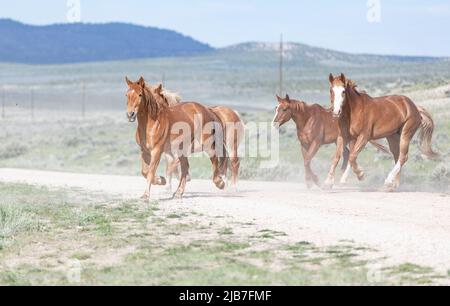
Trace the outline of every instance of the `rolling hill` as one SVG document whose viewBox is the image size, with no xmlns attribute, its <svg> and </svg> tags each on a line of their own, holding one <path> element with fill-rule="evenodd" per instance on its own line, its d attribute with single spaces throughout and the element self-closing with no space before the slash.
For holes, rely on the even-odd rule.
<svg viewBox="0 0 450 306">
<path fill-rule="evenodd" d="M 173 31 L 122 23 L 92 24 L 59 24 L 44 26 L 35 26 L 27 25 L 8 19 L 0 19 L 0 62 L 32 64 L 54 64 L 122 60 L 159 57 L 182 56 L 203 53 L 213 50 L 210 46 Z"/>
</svg>

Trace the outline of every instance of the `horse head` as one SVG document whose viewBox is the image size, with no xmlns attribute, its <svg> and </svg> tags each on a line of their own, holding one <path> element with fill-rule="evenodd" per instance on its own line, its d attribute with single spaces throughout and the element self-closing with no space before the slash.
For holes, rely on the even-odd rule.
<svg viewBox="0 0 450 306">
<path fill-rule="evenodd" d="M 332 107 L 333 116 L 338 118 L 341 115 L 344 104 L 346 103 L 347 91 L 348 84 L 347 79 L 343 73 L 339 76 L 335 77 L 331 73 L 329 76 L 330 88 L 331 107 Z"/>
<path fill-rule="evenodd" d="M 144 78 L 142 77 L 136 82 L 130 81 L 126 76 L 125 80 L 128 86 L 128 89 L 126 93 L 127 103 L 127 117 L 130 123 L 135 121 L 140 110 L 142 109 L 145 102 L 145 88 L 146 86 Z"/>
<path fill-rule="evenodd" d="M 275 128 L 276 126 L 276 128 L 280 127 L 292 119 L 291 102 L 289 95 L 288 96 L 287 94 L 285 98 L 282 98 L 277 95 L 277 99 L 279 104 L 276 108 L 275 111 L 276 113 L 272 123 Z"/>
</svg>

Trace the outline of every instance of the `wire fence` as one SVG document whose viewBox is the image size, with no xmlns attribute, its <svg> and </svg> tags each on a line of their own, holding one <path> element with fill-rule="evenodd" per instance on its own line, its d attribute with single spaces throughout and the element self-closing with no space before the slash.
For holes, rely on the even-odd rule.
<svg viewBox="0 0 450 306">
<path fill-rule="evenodd" d="M 1 119 L 4 120 L 19 112 L 23 118 L 35 119 L 38 113 L 52 111 L 69 112 L 75 115 L 79 113 L 79 117 L 84 119 L 90 111 L 107 110 L 123 110 L 125 105 L 125 99 L 120 89 L 115 89 L 111 88 L 100 90 L 83 84 L 67 87 L 56 84 L 53 86 L 31 86 L 23 88 L 16 86 L 8 85 L 0 87 L 1 111 Z"/>
</svg>

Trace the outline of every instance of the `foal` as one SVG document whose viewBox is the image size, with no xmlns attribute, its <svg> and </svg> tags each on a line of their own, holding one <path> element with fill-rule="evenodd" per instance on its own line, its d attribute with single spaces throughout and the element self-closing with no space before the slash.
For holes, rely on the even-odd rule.
<svg viewBox="0 0 450 306">
<path fill-rule="evenodd" d="M 273 126 L 280 127 L 292 119 L 295 123 L 297 128 L 297 135 L 301 145 L 301 149 L 304 161 L 306 185 L 310 189 L 314 184 L 320 187 L 319 179 L 314 173 L 311 168 L 311 161 L 317 153 L 321 146 L 326 144 L 337 143 L 338 135 L 338 123 L 329 111 L 317 104 L 309 105 L 303 102 L 292 100 L 287 96 L 283 99 L 277 96 L 279 105 L 276 109 L 276 114 L 273 122 Z M 343 170 L 347 168 L 348 159 L 349 153 L 348 149 L 344 146 L 344 157 Z M 371 143 L 380 150 L 387 152 L 387 149 L 375 142 Z"/>
</svg>

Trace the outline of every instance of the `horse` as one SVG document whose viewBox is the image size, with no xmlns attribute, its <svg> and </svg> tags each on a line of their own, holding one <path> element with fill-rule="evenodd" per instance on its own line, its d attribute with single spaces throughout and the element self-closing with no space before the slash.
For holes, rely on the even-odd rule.
<svg viewBox="0 0 450 306">
<path fill-rule="evenodd" d="M 319 150 L 322 145 L 337 143 L 338 133 L 338 122 L 333 117 L 330 111 L 320 105 L 316 104 L 311 105 L 301 101 L 290 99 L 288 94 L 284 99 L 277 95 L 277 99 L 279 104 L 276 108 L 276 113 L 272 123 L 277 129 L 292 119 L 296 125 L 298 139 L 301 145 L 301 151 L 304 159 L 305 175 L 305 179 L 308 189 L 312 188 L 314 184 L 319 187 L 321 187 L 319 179 L 311 168 L 311 164 L 312 160 Z M 349 150 L 344 146 L 344 160 L 342 170 L 347 169 Z M 375 147 L 384 152 L 388 152 L 385 147 L 375 142 L 371 142 Z M 345 183 L 346 177 L 344 174 L 342 183 Z"/>
<path fill-rule="evenodd" d="M 232 187 L 237 187 L 240 166 L 239 147 L 243 139 L 245 130 L 243 121 L 238 112 L 228 107 L 222 106 L 210 107 L 210 110 L 219 118 L 224 134 L 225 139 L 226 151 L 230 156 L 221 158 L 220 162 L 221 168 L 221 175 L 224 177 L 228 177 L 228 169 L 230 169 L 231 174 L 230 178 Z M 168 186 L 171 186 L 172 177 L 175 173 L 179 178 L 179 160 L 174 160 L 168 155 L 166 155 L 167 161 L 166 175 L 168 179 Z M 169 105 L 171 107 L 181 103 L 181 97 L 177 94 L 175 94 L 165 89 L 162 94 L 168 99 Z M 188 175 L 188 182 L 190 179 Z"/>
<path fill-rule="evenodd" d="M 165 159 L 166 163 L 166 170 L 167 186 L 170 193 L 172 188 L 172 184 L 173 176 L 181 177 L 180 165 L 179 160 L 174 159 L 173 157 L 167 154 L 164 154 Z M 164 97 L 170 107 L 174 106 L 182 102 L 181 96 L 164 88 L 161 93 Z M 189 174 L 187 179 L 190 180 Z"/>
<path fill-rule="evenodd" d="M 188 153 L 206 152 L 210 159 L 213 167 L 213 181 L 218 189 L 224 189 L 225 183 L 221 176 L 221 167 L 218 157 L 222 157 L 225 147 L 223 137 L 221 137 L 221 126 L 217 117 L 210 109 L 196 102 L 190 102 L 180 103 L 170 107 L 166 97 L 163 93 L 162 85 L 155 87 L 147 86 L 143 76 L 136 82 L 132 82 L 126 76 L 125 81 L 128 86 L 127 97 L 127 116 L 130 121 L 138 120 L 136 139 L 142 150 L 143 174 L 147 180 L 147 187 L 143 198 L 150 200 L 151 185 L 166 185 L 167 181 L 164 177 L 155 176 L 163 152 L 180 162 L 181 170 L 181 177 L 178 188 L 173 198 L 181 198 L 184 194 L 189 170 Z"/>
<path fill-rule="evenodd" d="M 385 191 L 394 191 L 400 187 L 401 172 L 408 159 L 410 143 L 416 133 L 420 128 L 420 149 L 423 155 L 431 159 L 440 156 L 432 148 L 431 144 L 435 126 L 432 117 L 424 108 L 416 106 L 412 100 L 405 96 L 395 95 L 373 98 L 366 93 L 358 91 L 355 83 L 347 78 L 342 74 L 336 78 L 331 74 L 329 75 L 331 104 L 333 115 L 338 118 L 339 134 L 338 147 L 325 185 L 331 188 L 334 182 L 334 173 L 340 158 L 343 147 L 349 144 L 350 150 L 349 163 L 354 172 L 360 180 L 364 179 L 364 172 L 357 163 L 357 158 L 370 140 L 375 140 L 386 138 L 395 161 L 395 165 L 385 181 L 384 187 Z"/>
<path fill-rule="evenodd" d="M 240 166 L 239 147 L 245 135 L 245 129 L 243 121 L 239 113 L 229 107 L 221 106 L 209 108 L 219 118 L 224 134 L 227 157 L 222 157 L 220 162 L 221 166 L 221 174 L 223 177 L 227 177 L 228 169 L 229 167 L 231 174 L 230 178 L 233 189 L 237 187 Z"/>
</svg>

